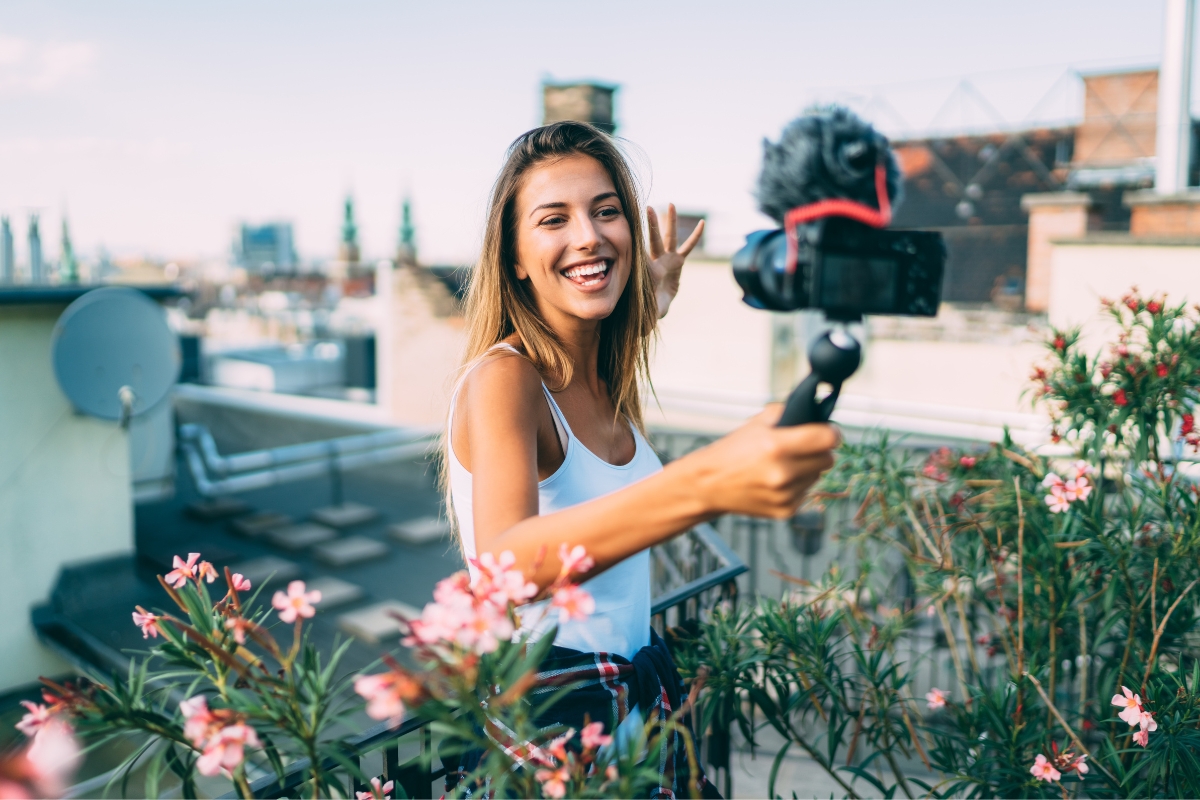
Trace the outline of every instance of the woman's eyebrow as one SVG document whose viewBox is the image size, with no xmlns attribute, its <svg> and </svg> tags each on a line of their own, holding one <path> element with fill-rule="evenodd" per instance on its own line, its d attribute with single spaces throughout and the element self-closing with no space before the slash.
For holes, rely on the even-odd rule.
<svg viewBox="0 0 1200 800">
<path fill-rule="evenodd" d="M 538 211 L 545 209 L 565 208 L 568 204 L 562 201 L 556 201 L 540 204 L 531 210 L 531 216 Z M 609 191 L 596 195 L 592 200 L 592 204 L 606 199 L 619 197 L 615 191 Z"/>
</svg>

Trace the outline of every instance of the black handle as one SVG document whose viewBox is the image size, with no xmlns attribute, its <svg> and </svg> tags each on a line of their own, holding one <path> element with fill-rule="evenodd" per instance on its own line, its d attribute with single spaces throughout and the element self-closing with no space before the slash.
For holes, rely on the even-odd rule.
<svg viewBox="0 0 1200 800">
<path fill-rule="evenodd" d="M 782 415 L 777 426 L 787 426 L 828 421 L 834 409 L 843 383 L 859 366 L 861 359 L 861 345 L 845 330 L 836 330 L 824 334 L 813 342 L 809 350 L 809 361 L 813 370 L 793 391 L 787 401 Z M 824 382 L 831 387 L 830 394 L 818 401 L 816 396 L 818 388 Z"/>
<path fill-rule="evenodd" d="M 789 426 L 817 422 L 826 422 L 830 418 L 841 390 L 841 382 L 831 383 L 832 391 L 824 398 L 817 400 L 816 393 L 822 377 L 814 371 L 798 385 L 789 396 L 782 415 L 776 426 Z"/>
</svg>

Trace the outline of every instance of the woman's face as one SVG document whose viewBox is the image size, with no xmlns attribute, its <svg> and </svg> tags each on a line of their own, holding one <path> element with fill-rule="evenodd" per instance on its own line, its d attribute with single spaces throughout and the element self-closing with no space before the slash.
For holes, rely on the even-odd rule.
<svg viewBox="0 0 1200 800">
<path fill-rule="evenodd" d="M 630 227 L 612 181 L 604 167 L 590 156 L 574 155 L 541 164 L 528 171 L 516 198 L 516 277 L 530 282 L 541 315 L 553 326 L 557 318 L 598 321 L 611 315 L 629 279 L 632 259 L 632 237 Z"/>
</svg>

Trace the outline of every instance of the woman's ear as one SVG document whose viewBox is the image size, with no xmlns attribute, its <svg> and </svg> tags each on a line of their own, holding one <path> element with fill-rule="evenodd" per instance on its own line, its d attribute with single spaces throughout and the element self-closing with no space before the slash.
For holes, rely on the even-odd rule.
<svg viewBox="0 0 1200 800">
<path fill-rule="evenodd" d="M 518 280 L 526 280 L 529 276 L 528 272 L 518 263 L 515 263 L 513 266 L 514 272 Z"/>
</svg>

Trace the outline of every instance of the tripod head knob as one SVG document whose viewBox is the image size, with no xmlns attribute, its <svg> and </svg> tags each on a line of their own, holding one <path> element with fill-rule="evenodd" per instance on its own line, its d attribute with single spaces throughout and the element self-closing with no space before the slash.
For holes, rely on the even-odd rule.
<svg viewBox="0 0 1200 800">
<path fill-rule="evenodd" d="M 782 426 L 827 421 L 833 411 L 843 382 L 855 372 L 861 363 L 861 345 L 847 330 L 836 328 L 816 339 L 810 347 L 808 356 L 812 372 L 790 395 L 778 425 Z M 828 383 L 831 388 L 830 394 L 818 401 L 816 393 L 821 383 Z"/>
</svg>

